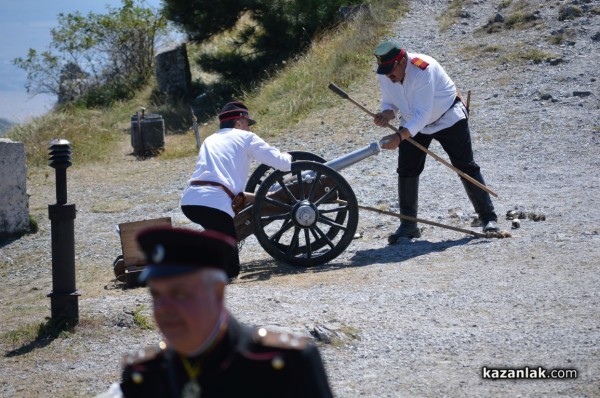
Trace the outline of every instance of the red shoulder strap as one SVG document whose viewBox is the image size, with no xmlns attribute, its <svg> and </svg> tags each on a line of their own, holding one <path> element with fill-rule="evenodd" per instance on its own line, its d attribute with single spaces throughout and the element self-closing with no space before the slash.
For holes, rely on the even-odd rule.
<svg viewBox="0 0 600 398">
<path fill-rule="evenodd" d="M 429 65 L 428 63 L 421 59 L 416 57 L 415 57 L 411 59 L 411 63 L 423 70 L 425 70 Z"/>
</svg>

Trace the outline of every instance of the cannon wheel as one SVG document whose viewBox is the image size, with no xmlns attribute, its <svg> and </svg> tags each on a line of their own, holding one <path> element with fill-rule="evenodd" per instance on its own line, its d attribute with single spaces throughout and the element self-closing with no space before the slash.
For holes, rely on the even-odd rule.
<svg viewBox="0 0 600 398">
<path fill-rule="evenodd" d="M 245 187 L 245 192 L 249 192 L 254 193 L 260 185 L 266 178 L 269 174 L 273 172 L 273 168 L 264 164 L 260 164 L 251 175 Z M 292 155 L 294 161 L 314 161 L 320 163 L 326 163 L 325 159 L 313 153 L 305 151 L 289 151 L 288 153 Z M 312 243 L 312 249 L 315 250 L 320 248 L 327 244 L 327 241 L 323 239 L 319 239 Z M 329 239 L 334 239 L 337 234 L 340 230 L 337 228 L 329 228 L 326 234 Z M 336 217 L 335 223 L 343 224 L 346 213 L 340 212 Z"/>
<path fill-rule="evenodd" d="M 274 170 L 271 167 L 264 164 L 260 164 L 254 171 L 249 178 L 244 190 L 246 192 L 254 193 L 259 186 L 264 180 L 269 173 Z M 291 154 L 294 161 L 303 161 L 307 160 L 321 163 L 325 163 L 325 159 L 317 155 L 310 152 L 302 151 L 290 151 L 287 153 Z"/>
<path fill-rule="evenodd" d="M 253 208 L 254 233 L 261 246 L 274 258 L 296 266 L 308 267 L 323 264 L 335 258 L 346 249 L 353 239 L 358 223 L 358 205 L 355 195 L 347 181 L 336 171 L 318 162 L 306 161 L 293 162 L 291 170 L 287 172 L 275 171 L 265 178 L 257 191 Z M 302 184 L 298 184 L 299 177 L 306 174 L 310 175 Z M 275 195 L 269 193 L 273 186 L 279 188 L 279 192 Z M 341 199 L 342 204 L 335 201 Z"/>
</svg>

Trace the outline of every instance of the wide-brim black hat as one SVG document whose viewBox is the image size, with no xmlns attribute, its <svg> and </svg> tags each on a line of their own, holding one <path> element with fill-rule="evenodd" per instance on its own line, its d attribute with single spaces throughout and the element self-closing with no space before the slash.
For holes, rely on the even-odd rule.
<svg viewBox="0 0 600 398">
<path fill-rule="evenodd" d="M 144 283 L 151 278 L 160 278 L 193 272 L 205 268 L 216 268 L 224 271 L 230 268 L 236 254 L 236 241 L 228 235 L 215 231 L 196 231 L 190 229 L 167 227 L 145 229 L 138 234 L 137 240 L 146 257 L 146 265 L 139 278 L 140 282 Z"/>
</svg>

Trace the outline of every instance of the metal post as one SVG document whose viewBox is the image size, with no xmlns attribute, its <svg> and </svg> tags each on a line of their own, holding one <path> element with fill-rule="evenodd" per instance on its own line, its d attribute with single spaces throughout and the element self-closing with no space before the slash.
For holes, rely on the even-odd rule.
<svg viewBox="0 0 600 398">
<path fill-rule="evenodd" d="M 51 223 L 52 271 L 52 290 L 48 295 L 51 300 L 51 318 L 77 323 L 79 317 L 78 306 L 78 298 L 80 294 L 76 288 L 75 277 L 74 220 L 76 216 L 76 209 L 74 204 L 67 204 L 67 187 L 66 170 L 71 164 L 71 157 L 70 142 L 66 140 L 54 140 L 50 142 L 50 160 L 49 165 L 55 169 L 56 181 L 56 204 L 48 206 Z"/>
</svg>

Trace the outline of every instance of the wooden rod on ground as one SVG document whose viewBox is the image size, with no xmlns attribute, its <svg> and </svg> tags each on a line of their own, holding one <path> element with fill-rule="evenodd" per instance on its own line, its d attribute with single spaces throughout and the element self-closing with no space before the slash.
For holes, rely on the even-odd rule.
<svg viewBox="0 0 600 398">
<path fill-rule="evenodd" d="M 391 216 L 413 222 L 422 223 L 426 224 L 469 234 L 478 237 L 487 238 L 488 236 L 486 234 L 473 231 L 466 229 L 451 226 L 431 221 L 409 216 L 403 215 L 401 214 L 383 210 L 376 208 L 362 205 L 358 205 L 358 208 L 382 214 Z M 340 204 L 347 204 L 347 202 L 342 200 L 335 201 Z"/>
<path fill-rule="evenodd" d="M 452 165 L 436 154 L 432 152 L 410 137 L 405 139 L 419 149 L 432 157 L 458 174 L 466 180 L 492 195 L 495 197 L 499 196 L 495 192 Z M 373 117 L 376 115 L 353 99 L 339 87 L 331 82 L 328 87 L 341 97 L 348 100 Z M 398 133 L 400 130 L 388 123 L 386 127 L 387 127 Z"/>
</svg>

